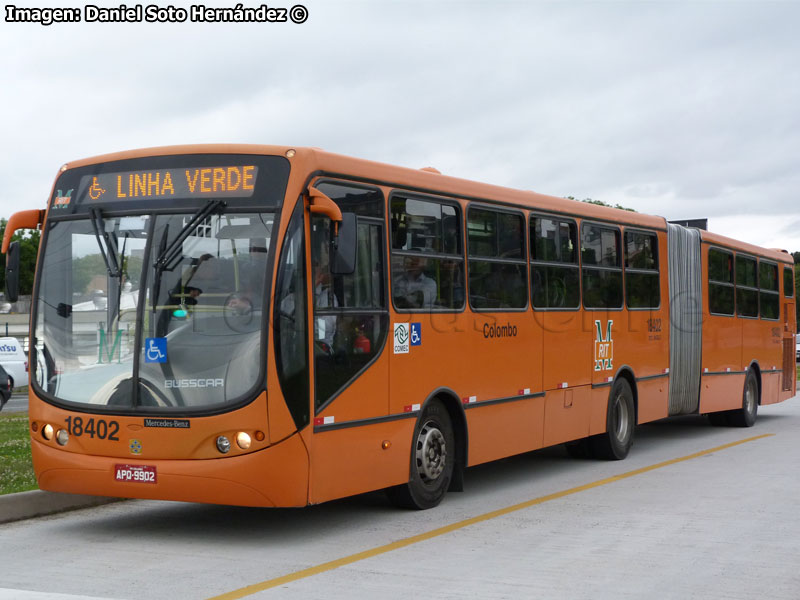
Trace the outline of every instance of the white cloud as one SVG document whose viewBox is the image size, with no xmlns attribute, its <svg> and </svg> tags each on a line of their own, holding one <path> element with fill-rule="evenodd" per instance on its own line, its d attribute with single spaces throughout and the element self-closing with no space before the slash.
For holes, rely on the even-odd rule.
<svg viewBox="0 0 800 600">
<path fill-rule="evenodd" d="M 319 146 L 337 152 L 413 167 L 434 166 L 449 174 L 558 195 L 596 198 L 673 218 L 707 216 L 714 223 L 752 222 L 754 214 L 775 224 L 748 241 L 767 245 L 787 222 L 799 220 L 796 196 L 800 150 L 800 84 L 795 67 L 800 45 L 795 29 L 800 12 L 797 3 L 525 2 L 309 2 L 310 20 L 304 24 L 70 24 L 43 26 L 0 23 L 0 126 L 4 142 L 0 155 L 0 217 L 23 207 L 43 206 L 57 168 L 68 160 L 127 148 L 198 142 L 248 142 Z M 800 251 L 800 233 L 785 232 L 785 246 Z"/>
</svg>

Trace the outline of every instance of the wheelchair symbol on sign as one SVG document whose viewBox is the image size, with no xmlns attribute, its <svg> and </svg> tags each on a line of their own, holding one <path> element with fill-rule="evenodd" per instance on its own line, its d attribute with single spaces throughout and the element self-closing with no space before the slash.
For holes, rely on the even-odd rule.
<svg viewBox="0 0 800 600">
<path fill-rule="evenodd" d="M 146 350 L 145 361 L 149 363 L 163 363 L 167 361 L 166 352 L 166 338 L 146 338 Z"/>
<path fill-rule="evenodd" d="M 107 191 L 102 188 L 99 184 L 97 177 L 95 176 L 91 185 L 88 191 L 88 193 L 92 200 L 97 200 Z"/>
<path fill-rule="evenodd" d="M 421 346 L 421 323 L 410 323 L 410 346 Z"/>
</svg>

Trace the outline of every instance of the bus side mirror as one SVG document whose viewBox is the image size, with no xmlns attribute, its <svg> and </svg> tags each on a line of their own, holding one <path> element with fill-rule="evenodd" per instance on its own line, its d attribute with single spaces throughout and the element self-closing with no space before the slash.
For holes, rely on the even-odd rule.
<svg viewBox="0 0 800 600">
<path fill-rule="evenodd" d="M 355 213 L 343 213 L 341 222 L 338 223 L 338 236 L 332 233 L 330 266 L 331 274 L 336 275 L 349 275 L 354 273 L 355 269 L 357 253 L 357 219 Z"/>
<path fill-rule="evenodd" d="M 19 273 L 20 251 L 19 241 L 16 241 L 9 244 L 6 256 L 6 272 L 5 276 L 6 286 L 6 298 L 12 303 L 18 301 L 19 289 Z"/>
</svg>

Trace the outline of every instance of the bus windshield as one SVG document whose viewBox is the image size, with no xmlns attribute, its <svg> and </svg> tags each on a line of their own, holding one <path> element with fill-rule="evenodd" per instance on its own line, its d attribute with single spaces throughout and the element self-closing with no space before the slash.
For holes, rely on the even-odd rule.
<svg viewBox="0 0 800 600">
<path fill-rule="evenodd" d="M 36 307 L 36 342 L 42 356 L 38 357 L 36 379 L 41 387 L 58 400 L 119 410 L 178 411 L 189 409 L 214 409 L 240 400 L 255 389 L 261 379 L 263 325 L 268 311 L 265 287 L 274 212 L 242 212 L 226 210 L 224 203 L 216 202 L 194 213 L 152 214 L 113 216 L 94 209 L 84 218 L 50 222 L 43 255 Z"/>
</svg>

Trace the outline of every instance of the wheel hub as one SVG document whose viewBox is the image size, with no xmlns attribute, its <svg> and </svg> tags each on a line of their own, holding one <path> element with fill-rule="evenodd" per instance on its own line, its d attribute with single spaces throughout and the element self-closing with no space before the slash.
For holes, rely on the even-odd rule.
<svg viewBox="0 0 800 600">
<path fill-rule="evenodd" d="M 618 395 L 615 400 L 615 410 L 616 420 L 615 435 L 617 440 L 624 443 L 628 435 L 630 415 L 629 416 L 628 406 L 623 395 Z"/>
<path fill-rule="evenodd" d="M 756 395 L 755 386 L 753 382 L 749 382 L 745 394 L 745 401 L 744 410 L 749 414 L 753 413 L 754 411 L 756 399 Z"/>
<path fill-rule="evenodd" d="M 444 470 L 446 462 L 446 444 L 445 439 L 442 433 L 434 424 L 429 422 L 422 426 L 419 434 L 416 447 L 416 462 L 419 475 L 423 482 L 431 482 L 438 478 Z"/>
</svg>

